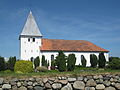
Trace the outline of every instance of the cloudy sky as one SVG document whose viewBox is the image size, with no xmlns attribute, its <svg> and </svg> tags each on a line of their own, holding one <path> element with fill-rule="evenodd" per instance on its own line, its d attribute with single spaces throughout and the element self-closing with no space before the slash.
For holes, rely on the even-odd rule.
<svg viewBox="0 0 120 90">
<path fill-rule="evenodd" d="M 25 22 L 30 10 L 32 10 L 34 16 L 37 22 L 41 32 L 43 34 L 43 38 L 56 39 L 78 40 L 85 40 L 90 41 L 95 44 L 110 51 L 110 56 L 116 56 L 120 57 L 120 0 L 0 0 L 0 56 L 8 57 L 12 56 L 16 56 L 19 57 L 19 41 L 18 39 L 21 32 L 25 23 Z"/>
</svg>

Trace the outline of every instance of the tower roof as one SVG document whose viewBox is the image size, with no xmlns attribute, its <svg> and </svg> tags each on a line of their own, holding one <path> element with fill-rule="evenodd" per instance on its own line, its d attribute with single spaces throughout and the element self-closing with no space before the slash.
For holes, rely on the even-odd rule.
<svg viewBox="0 0 120 90">
<path fill-rule="evenodd" d="M 26 22 L 22 31 L 21 36 L 42 36 L 42 35 L 39 29 L 34 17 L 31 11 L 30 12 L 27 18 Z"/>
</svg>

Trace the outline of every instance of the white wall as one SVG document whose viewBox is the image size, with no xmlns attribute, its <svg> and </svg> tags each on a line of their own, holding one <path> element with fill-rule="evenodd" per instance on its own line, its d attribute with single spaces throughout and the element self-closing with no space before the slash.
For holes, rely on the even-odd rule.
<svg viewBox="0 0 120 90">
<path fill-rule="evenodd" d="M 81 65 L 81 55 L 84 55 L 85 59 L 86 57 L 87 62 L 87 66 L 90 66 L 90 54 L 95 54 L 98 58 L 99 52 L 65 52 L 63 53 L 67 56 L 70 54 L 74 53 L 76 57 L 76 65 L 80 65 L 79 64 Z M 54 55 L 54 59 L 58 54 L 58 52 L 41 52 L 40 56 L 41 55 L 44 55 L 47 60 L 48 60 L 50 64 L 51 66 L 51 55 Z M 106 59 L 108 62 L 108 57 L 109 57 L 108 53 L 104 53 Z"/>
<path fill-rule="evenodd" d="M 41 37 L 34 37 L 35 38 L 35 42 L 33 42 L 33 37 L 30 37 L 21 36 L 20 41 L 20 56 L 21 60 L 30 60 L 31 57 L 36 58 L 38 55 L 39 57 L 40 51 L 39 46 L 41 46 Z M 28 38 L 30 38 L 30 42 L 28 42 Z"/>
</svg>

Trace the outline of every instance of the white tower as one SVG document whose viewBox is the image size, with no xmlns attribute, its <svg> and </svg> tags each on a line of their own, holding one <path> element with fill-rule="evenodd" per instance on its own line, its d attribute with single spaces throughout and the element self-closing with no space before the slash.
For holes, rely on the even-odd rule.
<svg viewBox="0 0 120 90">
<path fill-rule="evenodd" d="M 19 38 L 20 42 L 20 59 L 23 60 L 29 60 L 32 58 L 30 57 L 37 58 L 35 57 L 40 56 L 39 53 L 40 55 L 40 51 L 41 41 L 42 35 L 34 18 L 31 11 L 30 12 L 28 16 L 27 20 L 22 31 L 22 33 L 21 33 Z"/>
</svg>

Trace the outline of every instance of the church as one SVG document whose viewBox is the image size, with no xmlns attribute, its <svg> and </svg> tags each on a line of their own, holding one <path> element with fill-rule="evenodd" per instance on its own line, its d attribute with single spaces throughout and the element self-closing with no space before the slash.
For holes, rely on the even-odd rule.
<svg viewBox="0 0 120 90">
<path fill-rule="evenodd" d="M 104 52 L 105 57 L 108 62 L 109 55 L 109 51 L 98 46 L 88 41 L 82 40 L 71 40 L 55 39 L 47 39 L 43 38 L 43 35 L 41 33 L 39 28 L 31 11 L 30 11 L 23 29 L 19 37 L 20 43 L 20 59 L 23 60 L 29 60 L 32 58 L 30 57 L 37 58 L 35 57 L 39 56 L 41 60 L 42 55 L 44 55 L 46 60 L 50 63 L 51 66 L 51 60 L 54 60 L 57 55 L 58 55 L 58 51 L 63 51 L 66 56 L 68 56 L 70 54 L 75 54 L 76 58 L 76 65 L 81 65 L 81 55 L 85 55 L 84 56 L 87 61 L 87 66 L 90 66 L 90 54 L 95 54 L 98 58 L 98 56 L 100 52 Z M 40 64 L 41 66 L 41 63 Z"/>
</svg>

